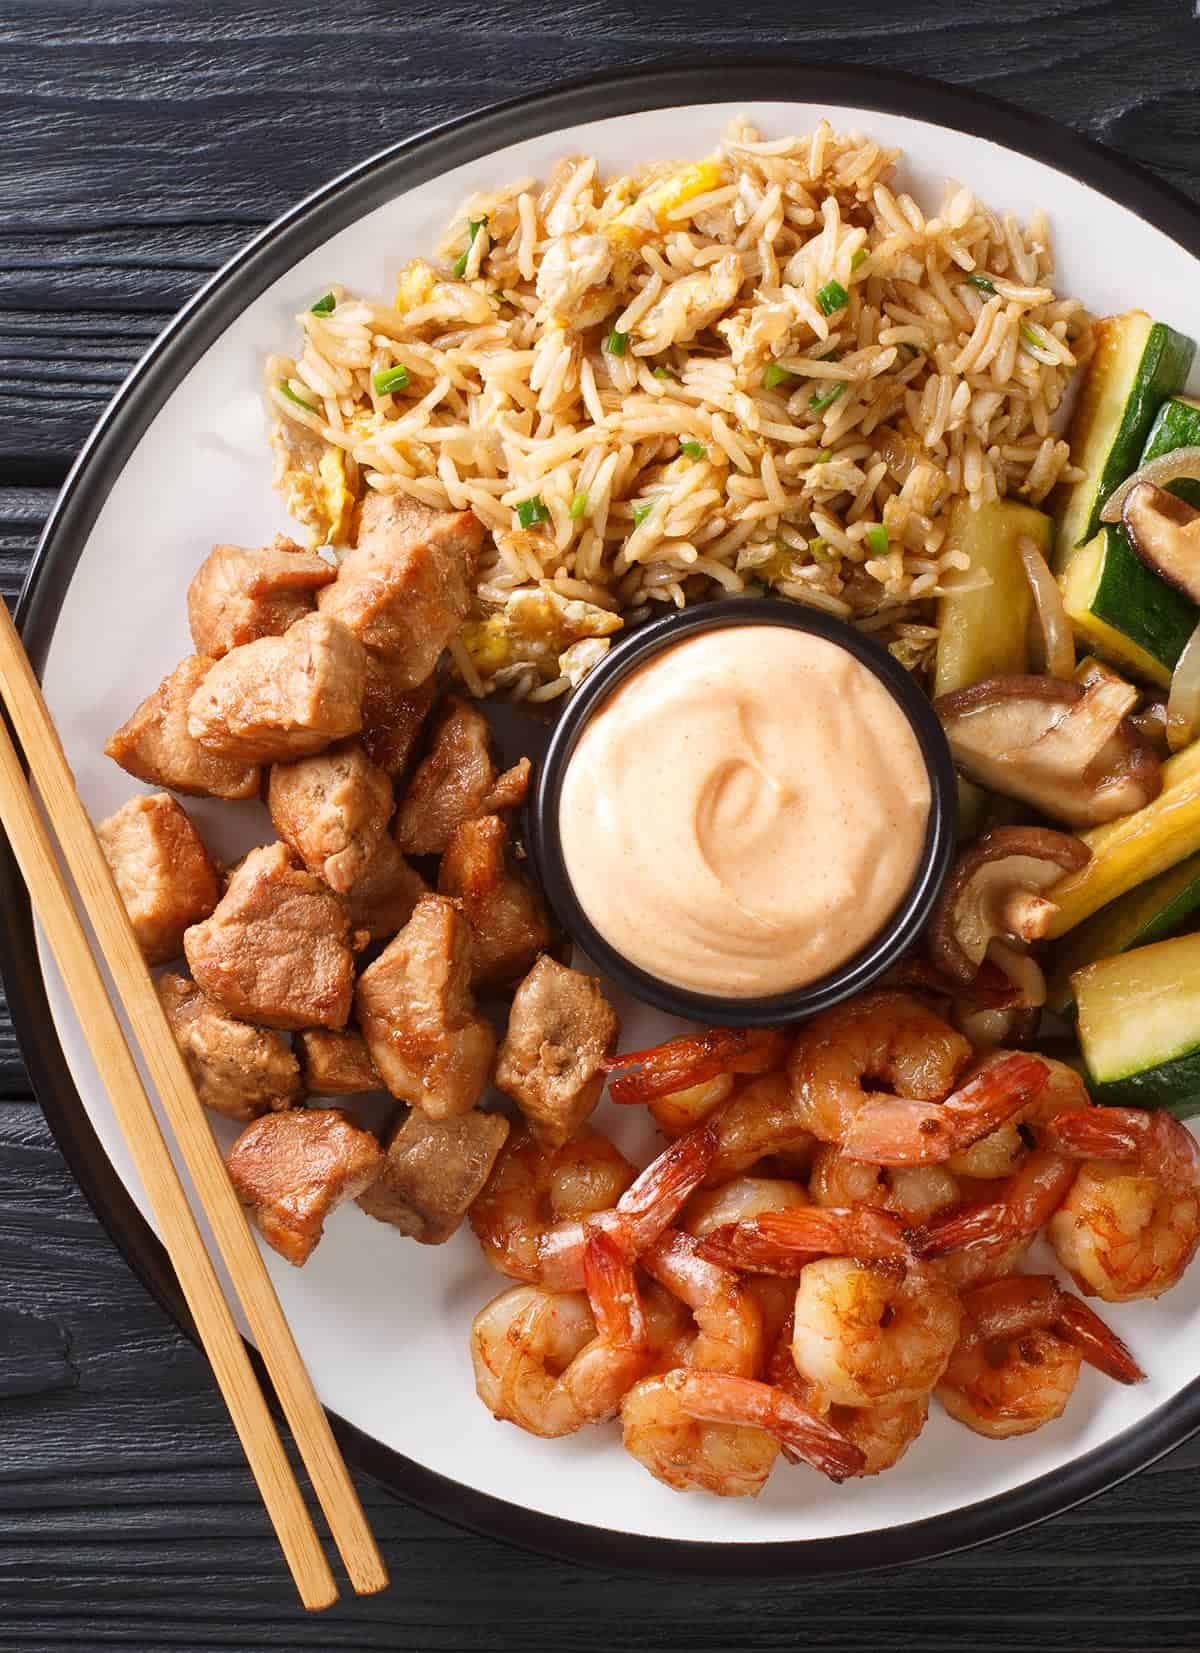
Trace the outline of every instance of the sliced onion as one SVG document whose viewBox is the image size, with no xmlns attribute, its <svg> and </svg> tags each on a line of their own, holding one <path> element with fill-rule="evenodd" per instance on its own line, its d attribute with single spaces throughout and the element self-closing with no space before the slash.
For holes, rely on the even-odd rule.
<svg viewBox="0 0 1200 1653">
<path fill-rule="evenodd" d="M 1150 461 L 1119 485 L 1106 501 L 1100 513 L 1100 521 L 1107 523 L 1115 523 L 1121 520 L 1123 505 L 1127 496 L 1139 483 L 1146 482 L 1162 488 L 1179 479 L 1200 480 L 1200 446 L 1190 446 L 1173 450 Z"/>
<path fill-rule="evenodd" d="M 1166 721 L 1167 742 L 1172 751 L 1177 751 L 1194 741 L 1200 720 L 1200 625 L 1197 625 L 1184 648 L 1174 669 L 1167 706 Z"/>
<path fill-rule="evenodd" d="M 1075 666 L 1074 640 L 1059 587 L 1044 557 L 1033 540 L 1027 536 L 1020 536 L 1016 544 L 1033 594 L 1043 641 L 1044 669 L 1048 675 L 1062 680 L 1071 679 Z"/>
</svg>

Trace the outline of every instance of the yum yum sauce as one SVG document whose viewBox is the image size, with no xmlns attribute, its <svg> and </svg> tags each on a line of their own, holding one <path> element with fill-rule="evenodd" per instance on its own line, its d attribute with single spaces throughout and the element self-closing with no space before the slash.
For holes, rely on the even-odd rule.
<svg viewBox="0 0 1200 1653">
<path fill-rule="evenodd" d="M 807 985 L 849 960 L 885 926 L 911 885 L 922 854 L 931 801 L 928 773 L 909 721 L 876 676 L 836 643 L 782 626 L 741 625 L 702 633 L 664 650 L 632 674 L 588 721 L 564 772 L 559 811 L 560 844 L 575 896 L 595 927 L 629 961 L 663 981 L 700 993 L 732 997 L 769 996 Z"/>
</svg>

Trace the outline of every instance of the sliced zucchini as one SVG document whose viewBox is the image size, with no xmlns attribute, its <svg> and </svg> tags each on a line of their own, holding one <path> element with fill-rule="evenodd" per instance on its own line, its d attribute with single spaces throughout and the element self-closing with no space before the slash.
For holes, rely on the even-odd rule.
<svg viewBox="0 0 1200 1653">
<path fill-rule="evenodd" d="M 1069 431 L 1073 463 L 1086 473 L 1068 489 L 1058 515 L 1056 571 L 1065 573 L 1078 549 L 1086 545 L 1096 533 L 1101 507 L 1118 484 L 1135 469 L 1162 401 L 1182 389 L 1192 362 L 1194 342 L 1141 311 L 1133 311 L 1097 322 L 1096 347 Z"/>
<path fill-rule="evenodd" d="M 1150 945 L 1176 934 L 1200 908 L 1200 854 L 1192 856 L 1105 907 L 1063 939 L 1052 955 L 1048 971 L 1047 1008 L 1061 1015 L 1070 1012 L 1074 999 L 1070 977 L 1085 966 L 1136 948 Z"/>
<path fill-rule="evenodd" d="M 1108 525 L 1077 554 L 1060 580 L 1066 612 L 1078 640 L 1139 678 L 1169 688 L 1172 671 L 1200 616 L 1200 610 L 1183 595 L 1165 584 L 1136 557 L 1121 525 Z"/>
<path fill-rule="evenodd" d="M 1200 401 L 1184 396 L 1172 396 L 1164 403 L 1155 419 L 1139 462 L 1139 467 L 1158 457 L 1185 447 L 1200 447 Z M 1170 491 L 1200 510 L 1200 480 L 1180 479 L 1170 484 Z"/>
<path fill-rule="evenodd" d="M 1078 1010 L 1079 1035 L 1095 1101 L 1110 1105 L 1166 1108 L 1182 1118 L 1200 1111 L 1200 935 L 1188 935 L 1104 959 L 1076 972 L 1073 982 Z"/>
<path fill-rule="evenodd" d="M 1044 893 L 1058 908 L 1048 923 L 1047 938 L 1058 938 L 1121 896 L 1200 851 L 1200 742 L 1195 743 L 1163 764 L 1163 788 L 1158 797 L 1142 809 L 1081 834 L 1092 851 L 1092 860 L 1077 873 L 1071 873 Z"/>
<path fill-rule="evenodd" d="M 1017 549 L 1018 539 L 1027 535 L 1048 558 L 1054 529 L 1050 518 L 1029 506 L 1002 499 L 988 503 L 974 511 L 964 499 L 953 509 L 947 542 L 968 554 L 972 568 L 964 578 L 968 582 L 981 570 L 990 575 L 990 586 L 945 595 L 940 601 L 938 618 L 939 634 L 935 666 L 934 695 L 945 694 L 993 676 L 1020 674 L 1027 670 L 1027 638 L 1033 607 L 1032 592 Z"/>
</svg>

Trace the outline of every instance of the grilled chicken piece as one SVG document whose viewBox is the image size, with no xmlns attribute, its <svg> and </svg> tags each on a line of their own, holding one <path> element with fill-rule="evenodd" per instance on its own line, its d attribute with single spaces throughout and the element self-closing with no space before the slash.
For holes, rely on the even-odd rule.
<svg viewBox="0 0 1200 1653">
<path fill-rule="evenodd" d="M 290 850 L 280 842 L 252 850 L 233 871 L 227 888 L 210 919 L 187 930 L 183 946 L 193 975 L 202 988 L 232 1015 L 267 1026 L 295 1030 L 317 1026 L 342 1028 L 348 1020 L 353 995 L 354 965 L 349 940 L 350 922 L 342 905 L 326 885 L 295 865 Z"/>
<path fill-rule="evenodd" d="M 407 854 L 442 854 L 458 824 L 483 814 L 517 806 L 524 798 L 531 769 L 526 758 L 498 778 L 492 755 L 490 733 L 486 720 L 472 705 L 457 697 L 448 697 L 436 727 L 429 750 L 420 762 L 398 807 L 394 832 L 398 847 Z"/>
<path fill-rule="evenodd" d="M 397 1227 L 401 1233 L 427 1245 L 440 1245 L 451 1237 L 487 1180 L 511 1127 L 503 1115 L 474 1110 L 448 1121 L 433 1121 L 414 1108 L 392 1133 L 382 1172 L 357 1202 L 368 1215 Z"/>
<path fill-rule="evenodd" d="M 466 1113 L 478 1101 L 489 1079 L 496 1042 L 490 1025 L 477 1015 L 468 983 L 471 928 L 455 902 L 430 894 L 419 900 L 408 923 L 360 977 L 355 996 L 356 1015 L 372 1055 L 390 1093 L 422 1110 L 433 1120 Z"/>
<path fill-rule="evenodd" d="M 406 860 L 390 837 L 385 835 L 371 860 L 344 897 L 345 905 L 355 929 L 365 932 L 370 940 L 389 940 L 408 922 L 418 899 L 429 892 L 425 879 Z"/>
<path fill-rule="evenodd" d="M 599 1099 L 605 1080 L 603 1061 L 615 1049 L 620 1023 L 595 978 L 563 966 L 544 954 L 517 989 L 497 1066 L 494 1083 L 517 1103 L 539 1143 L 554 1150 L 562 1146 L 580 1129 Z"/>
<path fill-rule="evenodd" d="M 324 879 L 336 892 L 345 893 L 364 872 L 386 834 L 394 805 L 391 779 L 368 759 L 359 742 L 348 742 L 319 754 L 271 767 L 266 798 L 273 823 L 281 839 L 295 850 L 311 873 Z"/>
<path fill-rule="evenodd" d="M 312 613 L 297 622 L 282 636 L 265 637 L 234 649 L 215 663 L 189 703 L 188 732 L 211 752 L 256 763 L 284 762 L 318 752 L 330 744 L 360 731 L 367 662 L 361 645 L 340 624 L 322 615 Z"/>
<path fill-rule="evenodd" d="M 390 663 L 383 657 L 368 649 L 366 683 L 363 702 L 362 744 L 370 759 L 395 781 L 407 766 L 435 697 L 435 684 L 432 678 L 415 688 L 406 688 L 396 682 Z"/>
<path fill-rule="evenodd" d="M 235 1141 L 227 1158 L 227 1167 L 236 1192 L 268 1244 L 297 1268 L 308 1260 L 322 1235 L 326 1218 L 337 1206 L 364 1193 L 382 1169 L 385 1157 L 374 1135 L 355 1126 L 341 1109 L 299 1109 L 272 1114 L 250 1124 Z"/>
<path fill-rule="evenodd" d="M 202 1103 L 216 1112 L 239 1121 L 251 1120 L 269 1111 L 290 1107 L 302 1098 L 300 1066 L 284 1034 L 250 1025 L 229 1016 L 193 982 L 169 972 L 157 982 L 158 995 Z"/>
<path fill-rule="evenodd" d="M 219 896 L 216 870 L 184 809 L 166 793 L 135 796 L 95 829 L 148 965 L 165 963 L 181 954 L 185 929 L 211 915 Z"/>
<path fill-rule="evenodd" d="M 335 1031 L 324 1029 L 307 1029 L 298 1036 L 306 1087 L 314 1095 L 351 1095 L 383 1090 L 384 1085 L 361 1034 L 353 1030 Z"/>
<path fill-rule="evenodd" d="M 470 983 L 473 988 L 514 982 L 528 971 L 540 952 L 553 939 L 543 900 L 530 881 L 509 861 L 507 826 L 497 814 L 459 824 L 451 837 L 440 866 L 438 887 L 441 894 L 458 898 L 472 930 Z"/>
<path fill-rule="evenodd" d="M 240 756 L 227 757 L 200 744 L 188 730 L 188 709 L 192 698 L 215 664 L 211 659 L 194 655 L 184 660 L 135 711 L 107 742 L 104 753 L 130 774 L 151 785 L 165 787 L 183 794 L 237 800 L 257 797 L 260 789 L 260 767 Z"/>
<path fill-rule="evenodd" d="M 197 653 L 217 660 L 233 649 L 260 638 L 284 633 L 295 622 L 315 608 L 316 592 L 336 578 L 336 567 L 280 535 L 271 546 L 255 549 L 223 544 L 215 546 L 192 580 L 187 595 L 189 625 Z"/>
<path fill-rule="evenodd" d="M 387 657 L 392 666 L 396 688 L 417 688 L 431 676 L 441 655 L 468 612 L 483 530 L 473 513 L 437 510 L 403 495 L 369 491 L 362 508 L 356 548 L 344 558 L 336 581 L 322 592 L 318 600 L 322 612 L 343 622 L 363 644 Z"/>
</svg>

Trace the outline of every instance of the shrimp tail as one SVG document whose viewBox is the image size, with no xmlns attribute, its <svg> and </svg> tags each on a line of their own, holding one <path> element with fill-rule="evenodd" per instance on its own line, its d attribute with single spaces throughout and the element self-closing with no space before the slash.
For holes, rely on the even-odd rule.
<svg viewBox="0 0 1200 1653">
<path fill-rule="evenodd" d="M 786 1392 L 761 1381 L 715 1373 L 681 1369 L 667 1373 L 664 1381 L 686 1414 L 699 1420 L 760 1428 L 771 1434 L 781 1445 L 837 1483 L 860 1472 L 865 1464 L 864 1452 L 825 1421 L 811 1413 Z"/>
<path fill-rule="evenodd" d="M 909 1242 L 915 1254 L 924 1259 L 934 1259 L 956 1250 L 1005 1241 L 1015 1237 L 1009 1208 L 1001 1203 L 988 1203 L 959 1208 L 909 1231 Z"/>
<path fill-rule="evenodd" d="M 644 1050 L 619 1054 L 604 1063 L 610 1071 L 637 1066 L 638 1072 L 622 1073 L 609 1086 L 609 1097 L 617 1104 L 644 1103 L 708 1081 L 723 1073 L 757 1074 L 783 1065 L 789 1039 L 781 1030 L 765 1029 L 714 1028 L 696 1035 L 684 1036 Z"/>
<path fill-rule="evenodd" d="M 701 1239 L 697 1246 L 698 1254 L 710 1262 L 734 1271 L 788 1277 L 797 1276 L 807 1264 L 823 1254 L 819 1251 L 797 1251 L 791 1244 L 764 1235 L 759 1226 L 760 1219 L 755 1218 L 718 1226 Z"/>
<path fill-rule="evenodd" d="M 1032 1237 L 1042 1228 L 1066 1196 L 1076 1174 L 1073 1162 L 1060 1153 L 1040 1148 L 1034 1151 L 1021 1170 L 1005 1183 L 1002 1199 L 964 1206 L 940 1215 L 909 1234 L 913 1253 L 923 1258 L 935 1258 L 954 1250 L 1009 1243 Z"/>
<path fill-rule="evenodd" d="M 1068 1293 L 1062 1292 L 1054 1329 L 1080 1350 L 1088 1363 L 1120 1383 L 1131 1384 L 1145 1380 L 1145 1374 L 1126 1345 L 1088 1304 Z"/>
<path fill-rule="evenodd" d="M 645 1247 L 668 1225 L 695 1189 L 701 1184 L 717 1152 L 720 1139 L 715 1125 L 710 1122 L 700 1126 L 675 1141 L 644 1170 L 618 1202 L 616 1209 L 624 1226 L 628 1226 L 635 1251 Z"/>
<path fill-rule="evenodd" d="M 1064 1154 L 1077 1159 L 1111 1159 L 1136 1162 L 1165 1186 L 1190 1193 L 1200 1190 L 1200 1145 L 1179 1119 L 1165 1109 L 1146 1110 L 1121 1106 L 1064 1111 L 1049 1123 L 1048 1135 Z"/>
<path fill-rule="evenodd" d="M 857 1112 L 843 1141 L 844 1152 L 852 1159 L 880 1165 L 938 1165 L 993 1131 L 1036 1098 L 1049 1078 L 1050 1069 L 1035 1057 L 1016 1053 L 982 1071 L 943 1102 L 935 1103 L 891 1097 L 866 1102 Z"/>
<path fill-rule="evenodd" d="M 633 1351 L 644 1349 L 648 1346 L 648 1329 L 639 1291 L 633 1262 L 612 1236 L 601 1229 L 589 1231 L 583 1255 L 584 1284 L 598 1332 L 606 1342 L 622 1350 Z"/>
</svg>

